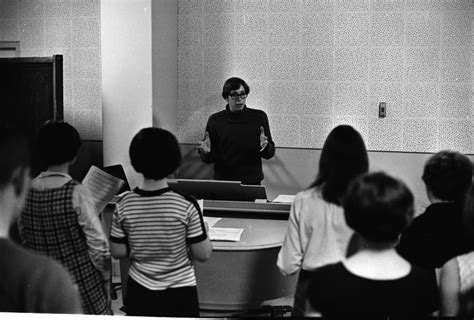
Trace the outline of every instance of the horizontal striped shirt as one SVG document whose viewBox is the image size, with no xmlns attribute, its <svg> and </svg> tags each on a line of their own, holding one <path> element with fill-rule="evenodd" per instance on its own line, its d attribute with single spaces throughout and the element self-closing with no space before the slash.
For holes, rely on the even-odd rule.
<svg viewBox="0 0 474 320">
<path fill-rule="evenodd" d="M 201 211 L 195 199 L 167 188 L 152 191 L 136 189 L 125 194 L 116 207 L 113 219 L 110 240 L 117 243 L 124 243 L 128 245 L 131 267 L 128 275 L 143 286 L 151 290 L 164 290 L 168 288 L 173 288 L 196 285 L 194 268 L 188 253 L 188 245 L 202 241 L 207 237 Z"/>
</svg>

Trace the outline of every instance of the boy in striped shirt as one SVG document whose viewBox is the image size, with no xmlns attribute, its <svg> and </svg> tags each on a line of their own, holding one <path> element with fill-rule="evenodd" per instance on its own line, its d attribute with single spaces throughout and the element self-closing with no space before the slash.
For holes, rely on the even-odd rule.
<svg viewBox="0 0 474 320">
<path fill-rule="evenodd" d="M 179 145 L 175 137 L 168 131 L 157 128 L 145 128 L 138 132 L 132 140 L 129 151 L 131 163 L 135 170 L 143 175 L 144 179 L 142 185 L 125 194 L 117 205 L 113 219 L 110 239 L 112 255 L 117 258 L 128 257 L 132 260 L 127 283 L 127 293 L 125 304 L 127 315 L 144 316 L 174 316 L 195 317 L 199 316 L 199 307 L 194 269 L 192 260 L 204 261 L 208 259 L 212 251 L 212 246 L 207 233 L 207 229 L 197 202 L 193 197 L 179 193 L 169 188 L 166 177 L 177 169 L 181 163 L 181 155 Z"/>
</svg>

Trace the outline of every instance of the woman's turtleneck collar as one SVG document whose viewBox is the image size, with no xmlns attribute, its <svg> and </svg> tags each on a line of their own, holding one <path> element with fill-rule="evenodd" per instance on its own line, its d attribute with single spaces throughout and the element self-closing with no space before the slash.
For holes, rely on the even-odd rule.
<svg viewBox="0 0 474 320">
<path fill-rule="evenodd" d="M 238 117 L 242 115 L 247 109 L 246 105 L 244 105 L 243 109 L 239 111 L 231 111 L 228 103 L 226 106 L 226 110 L 227 114 L 231 116 L 232 117 Z"/>
</svg>

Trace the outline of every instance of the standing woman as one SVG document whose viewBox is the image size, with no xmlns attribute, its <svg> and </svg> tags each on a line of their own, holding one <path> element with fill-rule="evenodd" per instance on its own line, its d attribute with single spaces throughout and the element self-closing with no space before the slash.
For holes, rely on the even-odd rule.
<svg viewBox="0 0 474 320">
<path fill-rule="evenodd" d="M 345 257 L 353 230 L 347 226 L 341 205 L 342 199 L 350 182 L 358 176 L 368 171 L 369 163 L 365 144 L 360 134 L 352 127 L 348 125 L 340 125 L 331 131 L 324 144 L 320 159 L 319 170 L 316 180 L 311 184 L 309 188 L 297 194 L 292 204 L 290 212 L 289 223 L 286 236 L 278 256 L 277 266 L 284 275 L 291 275 L 300 272 L 295 294 L 293 316 L 303 316 L 305 304 L 305 291 L 307 287 L 311 271 L 321 266 L 339 261 Z"/>
<path fill-rule="evenodd" d="M 21 217 L 20 232 L 24 246 L 36 252 L 50 257 L 61 263 L 70 273 L 79 290 L 83 311 L 87 314 L 110 314 L 109 282 L 110 278 L 110 251 L 108 242 L 99 219 L 90 191 L 83 185 L 72 179 L 69 173 L 69 167 L 75 160 L 81 144 L 81 140 L 78 131 L 66 122 L 48 121 L 40 130 L 38 138 L 38 147 L 41 158 L 47 166 L 47 170 L 39 174 L 32 182 Z"/>
</svg>

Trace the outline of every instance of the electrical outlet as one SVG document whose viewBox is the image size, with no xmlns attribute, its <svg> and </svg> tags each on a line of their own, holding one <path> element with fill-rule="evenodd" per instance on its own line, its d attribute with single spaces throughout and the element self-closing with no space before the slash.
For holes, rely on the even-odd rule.
<svg viewBox="0 0 474 320">
<path fill-rule="evenodd" d="M 380 102 L 379 105 L 379 117 L 382 118 L 386 117 L 386 102 Z"/>
</svg>

